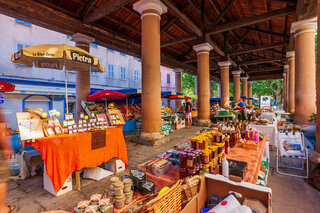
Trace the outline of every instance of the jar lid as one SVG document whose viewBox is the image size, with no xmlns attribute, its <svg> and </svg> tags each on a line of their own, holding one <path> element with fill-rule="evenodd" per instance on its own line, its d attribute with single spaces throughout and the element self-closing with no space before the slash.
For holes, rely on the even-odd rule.
<svg viewBox="0 0 320 213">
<path fill-rule="evenodd" d="M 123 183 L 127 185 L 131 184 L 130 185 L 132 184 L 132 180 L 129 178 L 125 178 L 124 180 L 123 178 Z"/>
<path fill-rule="evenodd" d="M 133 191 L 131 191 L 123 194 L 125 194 L 125 197 L 129 197 L 133 195 Z"/>
<path fill-rule="evenodd" d="M 119 177 L 115 177 L 117 176 L 113 177 L 110 179 L 111 182 L 114 183 L 120 180 Z"/>
<path fill-rule="evenodd" d="M 194 157 L 196 156 L 192 153 L 188 153 L 188 156 L 193 157 Z"/>
<path fill-rule="evenodd" d="M 114 185 L 115 188 L 119 188 L 123 187 L 123 182 L 119 180 L 120 181 L 115 182 Z"/>
<path fill-rule="evenodd" d="M 117 201 L 121 201 L 125 199 L 125 197 L 123 193 L 122 195 L 118 196 L 115 197 L 115 198 Z"/>
<path fill-rule="evenodd" d="M 180 151 L 180 155 L 185 156 L 183 155 L 187 155 L 187 153 L 182 151 L 181 153 Z"/>
</svg>

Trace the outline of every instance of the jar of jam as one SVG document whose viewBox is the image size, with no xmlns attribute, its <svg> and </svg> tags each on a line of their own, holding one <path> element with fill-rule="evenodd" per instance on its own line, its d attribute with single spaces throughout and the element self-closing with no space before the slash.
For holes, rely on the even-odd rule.
<svg viewBox="0 0 320 213">
<path fill-rule="evenodd" d="M 217 150 L 218 154 L 217 152 L 218 156 L 222 153 L 223 149 L 222 151 L 223 147 L 222 149 L 223 143 L 216 143 L 217 148 L 218 152 Z"/>
<path fill-rule="evenodd" d="M 209 173 L 212 174 L 213 174 L 213 169 L 214 171 L 213 167 L 213 163 L 211 162 L 207 165 L 209 165 Z"/>
<path fill-rule="evenodd" d="M 210 160 L 209 159 L 209 150 L 203 150 L 202 155 L 202 163 L 204 164 L 208 164 Z"/>
<path fill-rule="evenodd" d="M 180 152 L 179 159 L 179 167 L 182 168 L 186 168 L 187 166 L 187 153 L 185 152 Z"/>
<path fill-rule="evenodd" d="M 187 156 L 187 168 L 191 170 L 195 169 L 195 162 L 194 164 L 195 159 L 195 155 L 193 153 L 189 153 Z"/>
<path fill-rule="evenodd" d="M 188 175 L 189 177 L 197 175 L 196 174 L 196 169 L 188 169 Z"/>
<path fill-rule="evenodd" d="M 203 139 L 199 139 L 198 142 L 198 148 L 202 150 L 204 149 L 203 146 Z"/>
<path fill-rule="evenodd" d="M 209 161 L 213 160 L 212 159 L 212 152 L 209 148 L 208 150 L 209 154 Z"/>
<path fill-rule="evenodd" d="M 180 168 L 179 173 L 180 180 L 181 179 L 186 179 L 184 178 L 188 177 L 188 170 L 185 168 Z"/>
<path fill-rule="evenodd" d="M 228 154 L 229 152 L 229 144 L 230 142 L 229 137 L 225 140 L 224 151 L 225 149 L 225 154 Z"/>
<path fill-rule="evenodd" d="M 191 148 L 196 149 L 196 140 L 193 138 L 190 139 L 191 143 Z"/>
<path fill-rule="evenodd" d="M 216 140 L 216 142 L 221 143 L 222 141 L 222 133 L 217 133 Z"/>
<path fill-rule="evenodd" d="M 205 138 L 203 141 L 203 147 L 202 145 L 203 149 L 207 149 L 208 148 L 208 144 L 209 138 Z"/>
<path fill-rule="evenodd" d="M 200 163 L 201 162 L 197 160 L 199 160 L 199 154 L 195 152 L 196 153 L 193 153 L 195 157 L 194 160 L 194 168 L 198 167 Z"/>
<path fill-rule="evenodd" d="M 213 168 L 214 170 L 217 166 L 218 162 L 218 158 L 216 156 L 216 159 L 215 157 L 213 161 L 211 161 L 213 164 Z"/>
</svg>

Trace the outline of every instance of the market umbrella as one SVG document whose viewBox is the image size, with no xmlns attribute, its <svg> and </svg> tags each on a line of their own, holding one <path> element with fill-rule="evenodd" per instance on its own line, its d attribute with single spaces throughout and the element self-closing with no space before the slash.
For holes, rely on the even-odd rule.
<svg viewBox="0 0 320 213">
<path fill-rule="evenodd" d="M 0 81 L 0 92 L 10 92 L 14 91 L 15 87 L 15 85 L 2 81 Z"/>
<path fill-rule="evenodd" d="M 86 51 L 80 48 L 66 45 L 61 45 L 45 44 L 43 45 L 39 45 L 23 48 L 20 51 L 13 54 L 12 55 L 11 61 L 15 63 L 23 64 L 31 67 L 32 66 L 43 68 L 57 69 L 62 70 L 64 66 L 65 74 L 65 84 L 66 108 L 68 114 L 68 106 L 67 83 L 67 74 L 66 70 L 86 71 L 99 72 L 105 72 L 104 67 L 100 64 L 98 59 Z"/>
<path fill-rule="evenodd" d="M 181 95 L 167 95 L 169 96 L 164 96 L 161 98 L 175 100 L 179 100 L 183 99 L 188 100 L 192 98 L 187 96 Z"/>
<path fill-rule="evenodd" d="M 87 97 L 87 101 L 90 102 L 94 102 L 107 101 L 111 100 L 122 99 L 126 97 L 126 94 L 119 92 L 108 90 L 103 90 L 95 92 L 94 93 Z"/>
</svg>

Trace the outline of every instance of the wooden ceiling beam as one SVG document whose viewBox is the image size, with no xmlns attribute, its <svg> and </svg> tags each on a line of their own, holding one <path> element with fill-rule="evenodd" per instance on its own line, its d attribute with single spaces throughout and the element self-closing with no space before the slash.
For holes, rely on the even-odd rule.
<svg viewBox="0 0 320 213">
<path fill-rule="evenodd" d="M 267 74 L 257 75 L 249 76 L 249 77 L 248 81 L 252 81 L 265 80 L 272 80 L 281 79 L 283 78 L 283 74 L 281 73 L 277 74 L 273 74 L 265 75 Z"/>
<path fill-rule="evenodd" d="M 277 61 L 282 61 L 287 59 L 285 58 L 271 58 L 269 59 L 264 59 L 249 61 L 242 62 L 242 63 L 238 65 L 242 66 L 249 65 L 253 65 L 265 63 L 271 63 Z"/>
<path fill-rule="evenodd" d="M 201 9 L 199 5 L 198 5 L 196 1 L 192 0 L 188 0 L 188 3 L 192 6 L 200 13 L 201 13 Z M 213 25 L 213 23 L 211 19 L 205 14 L 205 21 L 208 22 L 209 25 Z"/>
<path fill-rule="evenodd" d="M 252 47 L 250 48 L 239 50 L 234 51 L 229 53 L 229 55 L 236 55 L 248 53 L 253 52 L 259 51 L 267 49 L 271 49 L 277 47 L 285 45 L 287 45 L 286 43 L 282 42 L 278 42 L 276 43 L 268 44 L 257 46 Z"/>
<path fill-rule="evenodd" d="M 199 37 L 201 37 L 203 35 L 201 31 L 198 26 L 196 26 L 186 15 L 181 12 L 180 11 L 170 0 L 162 0 L 162 4 L 163 2 L 168 8 L 180 22 L 181 22 L 187 27 L 196 35 Z"/>
<path fill-rule="evenodd" d="M 92 10 L 95 6 L 96 4 L 99 0 L 90 0 L 90 1 L 87 5 L 83 10 L 81 14 L 81 16 L 82 18 L 88 15 Z"/>
<path fill-rule="evenodd" d="M 274 36 L 280 37 L 283 38 L 289 38 L 290 36 L 291 35 L 287 35 L 282 33 L 277 33 L 272 31 L 264 30 L 252 27 L 243 27 L 243 29 L 245 29 L 250 30 L 255 32 L 269 35 Z"/>
<path fill-rule="evenodd" d="M 232 50 L 235 50 L 238 46 L 238 45 L 242 44 L 241 43 L 246 37 L 250 31 L 251 30 L 247 30 L 244 35 L 240 38 L 233 44 L 230 46 L 232 46 Z"/>
<path fill-rule="evenodd" d="M 265 0 L 268 2 L 278 2 L 283 3 L 296 4 L 297 2 L 297 0 Z"/>
<path fill-rule="evenodd" d="M 130 25 L 129 25 L 126 23 L 117 19 L 113 18 L 109 16 L 105 16 L 105 18 L 110 20 L 117 24 L 130 30 L 138 34 L 141 34 L 141 31 L 135 28 Z"/>
<path fill-rule="evenodd" d="M 71 11 L 56 5 L 48 1 L 44 0 L 38 0 L 36 1 L 48 7 L 50 7 L 56 10 L 72 17 L 79 18 L 81 17 L 76 14 L 72 12 Z"/>
<path fill-rule="evenodd" d="M 90 13 L 83 17 L 83 19 L 84 23 L 92 23 L 104 17 L 126 5 L 130 3 L 133 0 L 112 0 L 114 1 L 109 1 L 98 8 L 92 10 Z"/>
<path fill-rule="evenodd" d="M 290 7 L 284 8 L 266 13 L 261 14 L 256 16 L 254 16 L 236 21 L 212 27 L 208 32 L 210 35 L 224 32 L 229 30 L 236 29 L 242 27 L 247 26 L 261 22 L 273 19 L 295 13 L 296 9 L 294 5 Z"/>
<path fill-rule="evenodd" d="M 164 26 L 164 27 L 160 29 L 160 34 L 164 32 L 170 27 L 171 27 L 175 20 L 176 19 L 172 19 L 168 21 L 167 22 Z"/>
<path fill-rule="evenodd" d="M 222 19 L 226 13 L 230 8 L 234 2 L 236 0 L 229 0 L 229 1 L 226 6 L 223 10 L 219 15 L 217 19 L 216 20 L 213 25 L 216 26 Z"/>
<path fill-rule="evenodd" d="M 257 73 L 262 72 L 275 71 L 283 69 L 282 67 L 268 67 L 264 68 L 260 68 L 254 69 L 244 70 L 248 73 Z"/>
<path fill-rule="evenodd" d="M 161 48 L 164 47 L 170 46 L 175 44 L 184 42 L 192 40 L 194 40 L 198 37 L 194 35 L 187 35 L 185 36 L 184 36 L 173 39 L 161 42 Z"/>
</svg>

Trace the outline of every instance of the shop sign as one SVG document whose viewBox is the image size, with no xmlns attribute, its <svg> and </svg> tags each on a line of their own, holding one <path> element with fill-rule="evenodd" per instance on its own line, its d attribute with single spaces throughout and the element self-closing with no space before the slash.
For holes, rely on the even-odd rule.
<svg viewBox="0 0 320 213">
<path fill-rule="evenodd" d="M 260 107 L 271 106 L 271 96 L 260 96 Z"/>
</svg>

